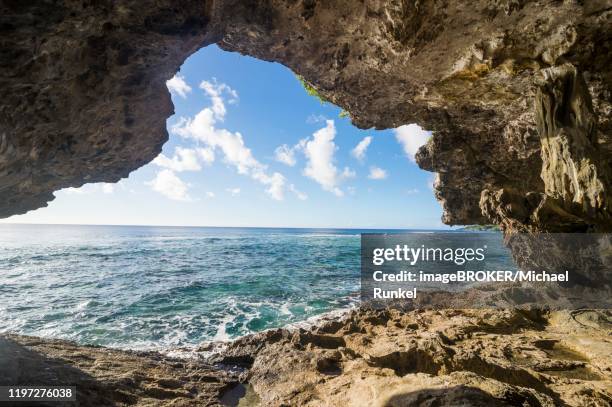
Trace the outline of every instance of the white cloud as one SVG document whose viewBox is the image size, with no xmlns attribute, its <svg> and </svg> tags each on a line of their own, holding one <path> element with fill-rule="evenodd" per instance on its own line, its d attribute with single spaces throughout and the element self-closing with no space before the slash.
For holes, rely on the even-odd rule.
<svg viewBox="0 0 612 407">
<path fill-rule="evenodd" d="M 283 144 L 275 149 L 275 159 L 279 162 L 283 163 L 289 166 L 294 166 L 296 163 L 295 152 L 295 148 L 290 147 L 286 144 Z"/>
<path fill-rule="evenodd" d="M 351 152 L 351 153 L 354 157 L 360 161 L 363 161 L 365 157 L 368 148 L 371 143 L 372 139 L 372 137 L 371 136 L 367 136 L 363 138 Z"/>
<path fill-rule="evenodd" d="M 343 168 L 342 177 L 344 179 L 355 178 L 356 176 L 356 172 L 348 167 Z"/>
<path fill-rule="evenodd" d="M 326 121 L 327 119 L 324 115 L 318 114 L 320 115 L 310 114 L 306 120 L 306 122 L 309 124 L 316 124 L 321 123 Z"/>
<path fill-rule="evenodd" d="M 216 197 L 214 196 L 216 196 L 214 192 L 208 191 L 206 193 L 206 197 L 211 199 Z"/>
<path fill-rule="evenodd" d="M 153 163 L 161 167 L 169 169 L 176 172 L 191 171 L 197 171 L 201 170 L 201 166 L 199 162 L 199 155 L 197 150 L 188 148 L 176 147 L 174 157 L 169 158 L 162 153 L 152 161 Z M 212 159 L 214 160 L 214 154 Z"/>
<path fill-rule="evenodd" d="M 188 93 L 192 92 L 192 89 L 185 81 L 184 77 L 177 73 L 175 76 L 166 82 L 166 85 L 169 91 L 183 98 L 186 98 Z"/>
<path fill-rule="evenodd" d="M 290 184 L 289 186 L 289 190 L 294 193 L 296 197 L 300 200 L 304 200 L 308 199 L 308 196 L 304 193 L 298 190 L 294 185 L 295 184 Z"/>
<path fill-rule="evenodd" d="M 415 155 L 420 147 L 428 141 L 431 135 L 431 133 L 424 130 L 416 124 L 411 124 L 405 125 L 399 127 L 394 130 L 396 139 L 402 146 L 406 155 L 411 161 L 415 162 Z"/>
<path fill-rule="evenodd" d="M 240 194 L 241 190 L 240 188 L 227 188 L 226 191 L 227 192 L 231 194 L 233 196 L 238 196 Z"/>
<path fill-rule="evenodd" d="M 387 173 L 384 169 L 374 166 L 372 166 L 369 173 L 368 178 L 374 180 L 382 180 L 386 178 L 387 178 L 388 174 Z"/>
<path fill-rule="evenodd" d="M 435 189 L 435 185 L 439 182 L 439 174 L 437 173 L 433 173 L 428 179 L 427 183 L 427 187 L 432 191 L 436 190 Z"/>
<path fill-rule="evenodd" d="M 91 193 L 93 192 L 93 190 L 89 188 L 85 188 L 88 186 L 86 185 L 83 186 L 78 188 L 71 187 L 65 188 L 57 192 L 60 193 L 64 193 L 70 195 L 81 195 Z"/>
<path fill-rule="evenodd" d="M 115 192 L 115 186 L 120 185 L 124 188 L 120 180 L 120 182 L 116 184 L 110 183 L 96 183 L 86 184 L 78 188 L 71 187 L 62 189 L 57 193 L 63 193 L 69 195 L 85 195 L 97 193 L 111 194 Z"/>
<path fill-rule="evenodd" d="M 185 201 L 191 200 L 188 194 L 188 184 L 184 183 L 171 169 L 163 169 L 157 173 L 155 178 L 151 181 L 146 183 L 148 185 L 155 191 L 162 194 L 167 197 L 174 200 Z"/>
<path fill-rule="evenodd" d="M 205 163 L 203 164 L 209 165 L 213 163 L 215 159 L 215 157 L 214 150 L 210 148 L 197 148 L 196 150 L 199 158 L 201 160 Z"/>
<path fill-rule="evenodd" d="M 226 84 L 204 81 L 199 85 L 211 99 L 212 106 L 203 109 L 192 118 L 182 118 L 172 127 L 171 131 L 185 138 L 192 139 L 204 144 L 207 148 L 198 150 L 201 159 L 214 161 L 214 150 L 221 150 L 224 157 L 224 162 L 234 167 L 240 174 L 249 176 L 267 187 L 266 191 L 273 199 L 280 200 L 284 199 L 284 192 L 286 184 L 285 176 L 277 172 L 269 174 L 266 166 L 261 163 L 253 156 L 252 152 L 246 145 L 242 136 L 239 132 L 232 132 L 226 129 L 217 127 L 218 123 L 223 121 L 227 111 L 225 105 L 224 95 L 229 95 L 230 101 L 238 99 L 238 94 Z"/>
<path fill-rule="evenodd" d="M 252 175 L 253 178 L 258 181 L 267 186 L 266 192 L 275 200 L 284 200 L 284 191 L 286 179 L 281 173 L 275 172 L 270 176 L 269 176 L 263 171 L 256 170 Z"/>
<path fill-rule="evenodd" d="M 215 79 L 213 82 L 203 81 L 200 84 L 200 88 L 211 98 L 212 104 L 212 109 L 217 119 L 222 121 L 226 113 L 225 103 L 222 96 L 224 92 L 230 96 L 229 103 L 235 102 L 238 98 L 237 92 L 227 85 L 223 83 L 217 83 Z"/>
<path fill-rule="evenodd" d="M 334 155 L 337 148 L 334 142 L 336 131 L 333 120 L 327 120 L 326 127 L 317 130 L 313 135 L 312 139 L 304 139 L 299 144 L 308 161 L 304 171 L 304 175 L 314 180 L 321 185 L 324 190 L 329 191 L 338 196 L 343 196 L 343 192 L 339 187 L 340 183 L 346 178 L 352 177 L 356 174 L 347 167 L 341 174 L 334 163 Z"/>
<path fill-rule="evenodd" d="M 415 188 L 411 189 L 408 189 L 404 192 L 409 195 L 418 194 L 420 192 L 419 189 Z"/>
</svg>

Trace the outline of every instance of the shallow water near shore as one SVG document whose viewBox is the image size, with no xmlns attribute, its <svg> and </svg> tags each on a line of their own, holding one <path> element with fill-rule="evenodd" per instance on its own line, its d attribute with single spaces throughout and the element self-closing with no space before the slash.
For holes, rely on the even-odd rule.
<svg viewBox="0 0 612 407">
<path fill-rule="evenodd" d="M 47 337 L 59 337 L 79 342 L 126 348 L 145 349 L 192 345 L 209 340 L 226 340 L 246 334 L 305 320 L 310 317 L 332 310 L 347 307 L 356 301 L 359 287 L 359 231 L 348 230 L 264 229 L 72 226 L 71 226 L 0 225 L 0 330 Z"/>
<path fill-rule="evenodd" d="M 196 345 L 202 342 L 228 340 L 250 333 L 302 322 L 312 317 L 354 305 L 359 297 L 360 230 L 147 227 L 129 226 L 74 226 L 0 225 L 0 331 L 73 340 L 83 344 L 93 344 L 134 349 L 163 349 Z"/>
</svg>

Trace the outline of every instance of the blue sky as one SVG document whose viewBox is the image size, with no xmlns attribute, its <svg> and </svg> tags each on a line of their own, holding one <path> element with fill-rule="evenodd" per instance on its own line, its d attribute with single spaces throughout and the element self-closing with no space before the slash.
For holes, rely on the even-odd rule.
<svg viewBox="0 0 612 407">
<path fill-rule="evenodd" d="M 349 119 L 339 117 L 340 109 L 330 104 L 323 104 L 306 93 L 292 72 L 281 65 L 222 51 L 217 46 L 209 46 L 190 57 L 169 84 L 176 114 L 167 120 L 170 138 L 155 161 L 135 171 L 118 184 L 90 184 L 78 189 L 71 188 L 56 192 L 56 198 L 48 207 L 3 220 L 7 222 L 42 223 L 216 226 L 403 228 L 444 228 L 440 221 L 441 209 L 430 190 L 434 175 L 419 169 L 413 159 L 414 152 L 429 136 L 415 125 L 384 131 L 360 130 L 352 126 Z"/>
</svg>

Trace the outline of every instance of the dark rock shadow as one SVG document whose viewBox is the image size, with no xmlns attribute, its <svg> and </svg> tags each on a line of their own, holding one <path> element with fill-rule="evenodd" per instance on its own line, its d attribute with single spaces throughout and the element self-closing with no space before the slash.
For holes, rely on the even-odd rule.
<svg viewBox="0 0 612 407">
<path fill-rule="evenodd" d="M 87 373 L 73 366 L 62 360 L 47 357 L 24 346 L 6 337 L 0 337 L 0 386 L 77 386 L 77 402 L 72 401 L 62 402 L 21 402 L 17 403 L 7 402 L 0 402 L 0 406 L 16 405 L 31 406 L 116 406 L 118 401 L 125 403 L 131 401 L 125 399 L 125 395 L 120 393 L 114 388 L 99 381 Z"/>
<path fill-rule="evenodd" d="M 513 397 L 507 400 L 494 397 L 490 394 L 478 388 L 467 386 L 455 386 L 446 388 L 424 389 L 417 391 L 402 393 L 397 394 L 388 399 L 384 405 L 386 407 L 453 406 L 489 407 L 500 406 L 507 407 L 520 405 L 539 406 L 541 405 L 538 400 L 533 397 L 525 396 Z"/>
<path fill-rule="evenodd" d="M 218 405 L 218 398 L 228 387 L 238 383 L 238 373 L 219 369 L 199 360 L 175 358 L 153 351 L 144 352 L 124 350 L 94 346 L 81 345 L 68 341 L 7 334 L 0 336 L 0 385 L 33 386 L 75 386 L 77 402 L 65 403 L 41 403 L 37 405 L 95 406 L 152 405 L 195 406 Z M 20 401 L 19 406 L 27 405 Z"/>
</svg>

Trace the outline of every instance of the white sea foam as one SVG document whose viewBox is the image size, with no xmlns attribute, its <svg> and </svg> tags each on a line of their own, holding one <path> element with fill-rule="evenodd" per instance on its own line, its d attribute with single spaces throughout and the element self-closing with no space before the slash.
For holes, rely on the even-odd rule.
<svg viewBox="0 0 612 407">
<path fill-rule="evenodd" d="M 227 325 L 235 320 L 235 316 L 231 315 L 228 315 L 223 318 L 215 335 L 212 339 L 212 341 L 226 341 L 230 339 L 230 337 L 228 333 L 227 332 Z"/>
<path fill-rule="evenodd" d="M 347 307 L 334 310 L 318 315 L 312 316 L 303 321 L 294 322 L 289 324 L 283 327 L 289 330 L 304 329 L 309 329 L 317 325 L 323 321 L 331 321 L 340 320 L 347 316 L 351 311 L 357 308 L 357 304 L 354 303 Z"/>
<path fill-rule="evenodd" d="M 108 227 L 19 226 L 0 236 L 0 264 L 4 272 L 0 277 L 0 330 L 24 334 L 71 339 L 83 344 L 96 344 L 126 349 L 155 350 L 176 354 L 195 354 L 201 340 L 216 341 L 208 348 L 212 352 L 235 338 L 268 328 L 308 328 L 324 319 L 343 315 L 354 306 L 355 299 L 346 298 L 359 289 L 359 230 L 251 229 Z"/>
</svg>

